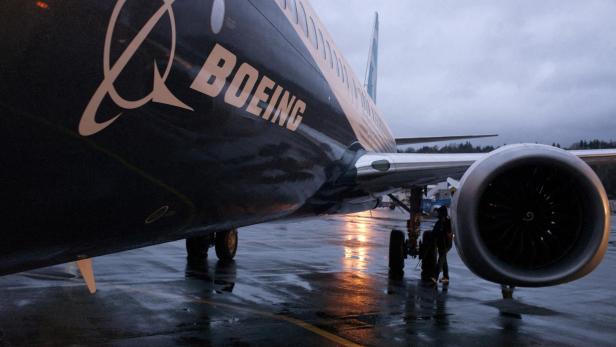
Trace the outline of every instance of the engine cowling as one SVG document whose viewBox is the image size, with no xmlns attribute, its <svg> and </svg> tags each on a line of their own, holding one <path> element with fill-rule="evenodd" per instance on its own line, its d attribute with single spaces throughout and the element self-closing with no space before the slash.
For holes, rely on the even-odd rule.
<svg viewBox="0 0 616 347">
<path fill-rule="evenodd" d="M 589 273 L 599 264 L 606 251 L 610 229 L 610 211 L 606 193 L 598 177 L 587 164 L 567 151 L 544 145 L 523 144 L 505 146 L 492 152 L 488 156 L 472 165 L 462 177 L 452 205 L 452 222 L 456 245 L 462 259 L 473 272 L 484 279 L 503 284 L 532 287 L 547 286 L 572 281 Z"/>
</svg>

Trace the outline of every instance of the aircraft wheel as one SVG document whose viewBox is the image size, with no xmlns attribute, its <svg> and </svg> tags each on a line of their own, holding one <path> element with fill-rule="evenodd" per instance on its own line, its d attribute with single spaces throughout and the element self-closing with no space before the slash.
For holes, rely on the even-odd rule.
<svg viewBox="0 0 616 347">
<path fill-rule="evenodd" d="M 236 253 L 238 242 L 238 238 L 237 229 L 234 228 L 229 230 L 221 231 L 216 233 L 215 244 L 215 248 L 217 256 L 221 261 L 229 261 L 233 259 Z"/>
<path fill-rule="evenodd" d="M 186 249 L 188 258 L 193 259 L 202 259 L 207 258 L 208 252 L 211 242 L 210 236 L 203 236 L 201 237 L 194 237 L 186 239 Z"/>
<path fill-rule="evenodd" d="M 395 274 L 399 274 L 403 273 L 406 247 L 405 242 L 405 236 L 403 231 L 397 230 L 392 230 L 390 235 L 389 254 L 389 266 L 390 272 Z"/>
</svg>

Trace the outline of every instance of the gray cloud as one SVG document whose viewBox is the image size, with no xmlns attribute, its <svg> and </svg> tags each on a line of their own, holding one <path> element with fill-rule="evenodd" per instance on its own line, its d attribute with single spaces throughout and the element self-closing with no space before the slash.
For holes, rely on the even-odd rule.
<svg viewBox="0 0 616 347">
<path fill-rule="evenodd" d="M 379 12 L 381 22 L 378 97 L 377 104 L 397 137 L 494 132 L 502 134 L 497 140 L 481 142 L 487 143 L 540 142 L 569 144 L 581 138 L 616 139 L 616 12 L 616 1 L 472 1 L 419 1 L 311 0 L 313 6 L 358 76 L 363 80 L 374 10 Z"/>
</svg>

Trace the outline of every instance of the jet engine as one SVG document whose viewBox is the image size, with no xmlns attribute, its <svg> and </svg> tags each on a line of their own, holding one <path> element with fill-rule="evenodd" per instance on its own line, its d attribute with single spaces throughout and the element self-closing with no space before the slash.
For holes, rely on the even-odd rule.
<svg viewBox="0 0 616 347">
<path fill-rule="evenodd" d="M 484 279 L 498 283 L 517 286 L 534 287 L 547 286 L 572 281 L 589 273 L 599 264 L 606 251 L 610 229 L 610 213 L 608 200 L 603 186 L 594 171 L 583 161 L 567 151 L 544 145 L 524 144 L 505 146 L 488 154 L 485 158 L 474 163 L 466 172 L 461 180 L 452 205 L 452 222 L 456 245 L 462 259 L 473 272 Z"/>
</svg>

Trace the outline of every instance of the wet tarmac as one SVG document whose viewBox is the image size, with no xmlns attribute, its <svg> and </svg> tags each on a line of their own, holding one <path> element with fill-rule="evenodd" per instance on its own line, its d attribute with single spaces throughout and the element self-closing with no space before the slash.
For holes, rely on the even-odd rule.
<svg viewBox="0 0 616 347">
<path fill-rule="evenodd" d="M 479 279 L 467 270 L 454 250 L 449 257 L 451 285 L 434 288 L 421 284 L 417 260 L 407 259 L 404 279 L 390 279 L 387 270 L 387 248 L 390 229 L 404 227 L 406 214 L 398 211 L 376 210 L 359 214 L 329 217 L 287 224 L 266 224 L 240 229 L 239 247 L 235 262 L 228 264 L 218 262 L 212 248 L 206 264 L 187 264 L 182 241 L 97 258 L 93 261 L 99 292 L 90 296 L 73 265 L 61 265 L 0 278 L 0 346 L 25 345 L 196 345 L 270 346 L 275 345 L 378 345 L 382 346 L 425 345 L 565 345 L 578 346 L 615 345 L 616 339 L 616 279 L 612 274 L 616 266 L 616 244 L 612 240 L 604 261 L 597 270 L 585 278 L 569 284 L 541 289 L 517 289 L 512 300 L 502 300 L 500 286 Z M 425 220 L 422 229 L 430 228 L 433 222 Z"/>
</svg>

